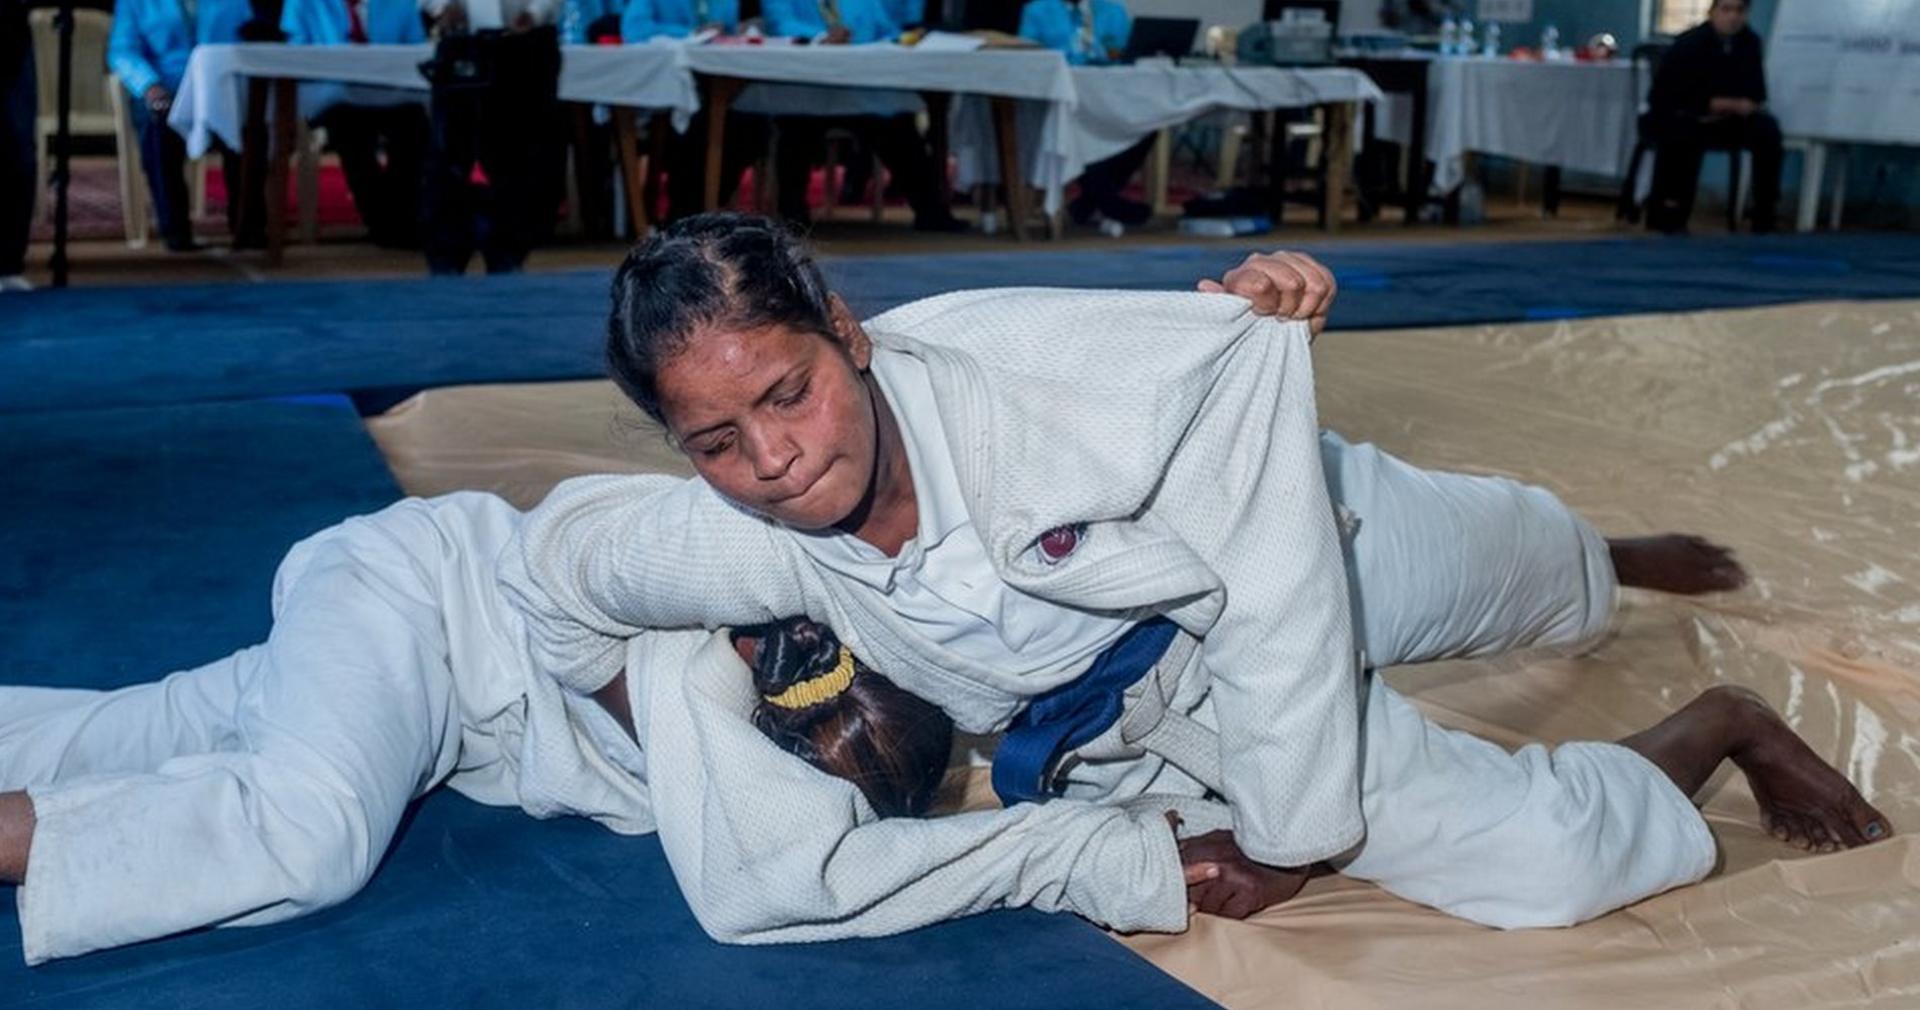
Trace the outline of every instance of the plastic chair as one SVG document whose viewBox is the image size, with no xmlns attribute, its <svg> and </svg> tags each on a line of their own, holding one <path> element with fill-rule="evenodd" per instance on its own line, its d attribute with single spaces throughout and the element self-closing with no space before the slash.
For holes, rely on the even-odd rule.
<svg viewBox="0 0 1920 1010">
<path fill-rule="evenodd" d="M 112 22 L 111 15 L 98 10 L 80 9 L 73 11 L 72 65 L 75 70 L 72 80 L 69 128 L 71 138 L 92 137 L 115 141 L 119 152 L 114 110 L 104 72 L 107 41 Z M 38 107 L 34 132 L 37 157 L 36 201 L 47 191 L 51 172 L 50 147 L 58 132 L 58 34 L 55 26 L 56 10 L 41 8 L 28 12 L 36 68 Z M 133 149 L 137 160 L 137 143 Z"/>
</svg>

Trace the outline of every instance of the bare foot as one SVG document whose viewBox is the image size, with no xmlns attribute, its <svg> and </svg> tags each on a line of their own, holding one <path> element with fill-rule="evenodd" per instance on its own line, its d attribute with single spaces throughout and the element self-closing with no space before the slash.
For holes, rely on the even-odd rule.
<svg viewBox="0 0 1920 1010">
<path fill-rule="evenodd" d="M 1697 536 L 1682 534 L 1667 534 L 1651 537 L 1611 539 L 1607 542 L 1619 585 L 1685 595 L 1693 595 L 1737 589 L 1746 584 L 1749 578 L 1730 550 Z"/>
<path fill-rule="evenodd" d="M 1884 840 L 1893 834 L 1887 818 L 1868 803 L 1845 776 L 1821 759 L 1759 695 L 1741 688 L 1722 685 L 1704 695 L 1723 709 L 1739 743 L 1730 758 L 1746 775 L 1760 807 L 1763 824 L 1774 837 L 1808 851 L 1829 852 Z"/>
</svg>

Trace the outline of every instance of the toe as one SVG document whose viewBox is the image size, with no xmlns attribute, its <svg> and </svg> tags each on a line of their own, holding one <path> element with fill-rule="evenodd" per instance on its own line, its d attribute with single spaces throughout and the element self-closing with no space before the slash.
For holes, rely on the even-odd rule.
<svg viewBox="0 0 1920 1010">
<path fill-rule="evenodd" d="M 1817 853 L 1831 851 L 1834 842 L 1825 825 L 1816 817 L 1808 817 L 1805 821 L 1805 831 L 1806 843 L 1805 847 L 1808 851 Z"/>
<path fill-rule="evenodd" d="M 1868 844 L 1890 838 L 1893 833 L 1891 825 L 1884 815 L 1870 805 L 1856 792 L 1845 801 L 1841 819 L 1846 829 L 1844 836 L 1850 845 Z"/>
</svg>

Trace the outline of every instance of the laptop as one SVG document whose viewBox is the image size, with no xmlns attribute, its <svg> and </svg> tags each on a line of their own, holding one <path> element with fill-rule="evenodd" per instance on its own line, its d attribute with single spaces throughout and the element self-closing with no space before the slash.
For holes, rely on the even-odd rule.
<svg viewBox="0 0 1920 1010">
<path fill-rule="evenodd" d="M 1180 58 L 1191 54 L 1201 23 L 1198 18 L 1169 18 L 1139 17 L 1133 21 L 1123 61 L 1130 62 L 1146 57 L 1161 56 Z"/>
</svg>

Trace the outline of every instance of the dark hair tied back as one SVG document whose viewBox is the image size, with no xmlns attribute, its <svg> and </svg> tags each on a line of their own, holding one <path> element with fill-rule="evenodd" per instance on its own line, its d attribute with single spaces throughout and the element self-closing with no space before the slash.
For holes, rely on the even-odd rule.
<svg viewBox="0 0 1920 1010">
<path fill-rule="evenodd" d="M 735 213 L 706 213 L 685 218 L 661 228 L 630 251 L 614 278 L 606 350 L 610 375 L 625 394 L 655 420 L 665 423 L 656 387 L 660 364 L 682 349 L 697 328 L 709 326 L 748 331 L 777 325 L 834 338 L 828 289 L 805 244 L 783 225 L 765 217 Z"/>
<path fill-rule="evenodd" d="M 753 724 L 777 745 L 825 772 L 854 782 L 880 816 L 915 816 L 931 808 L 946 768 L 952 743 L 953 723 L 934 705 L 906 692 L 855 658 L 853 678 L 845 690 L 803 708 L 785 708 L 766 700 L 833 671 L 838 666 L 841 644 L 831 629 L 801 616 L 765 625 L 736 629 L 733 637 L 757 640 L 752 666 L 755 686 L 763 700 L 754 709 Z"/>
</svg>

